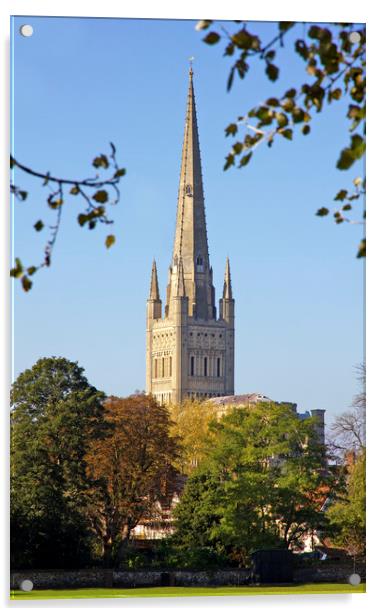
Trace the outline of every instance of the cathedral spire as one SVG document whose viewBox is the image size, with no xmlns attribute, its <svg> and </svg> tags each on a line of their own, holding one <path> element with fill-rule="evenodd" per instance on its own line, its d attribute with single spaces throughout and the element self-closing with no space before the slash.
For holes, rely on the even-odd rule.
<svg viewBox="0 0 382 616">
<path fill-rule="evenodd" d="M 150 299 L 153 300 L 159 300 L 160 298 L 158 281 L 157 272 L 156 262 L 155 259 L 153 260 L 151 276 L 150 293 Z"/>
<path fill-rule="evenodd" d="M 227 256 L 226 262 L 226 266 L 224 279 L 223 292 L 223 298 L 225 299 L 229 299 L 231 300 L 233 298 L 232 293 L 231 277 L 230 268 L 229 258 Z"/>
<path fill-rule="evenodd" d="M 209 277 L 210 270 L 206 223 L 201 163 L 193 79 L 194 72 L 191 64 L 189 74 L 187 103 L 178 194 L 176 226 L 173 250 L 172 265 L 174 265 L 178 259 L 182 258 L 183 266 L 185 293 L 189 298 L 189 314 L 202 319 L 213 318 L 214 313 L 212 284 Z"/>
</svg>

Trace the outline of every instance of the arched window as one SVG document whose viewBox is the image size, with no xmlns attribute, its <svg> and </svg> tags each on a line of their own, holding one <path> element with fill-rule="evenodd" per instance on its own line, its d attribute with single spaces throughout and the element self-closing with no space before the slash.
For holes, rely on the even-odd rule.
<svg viewBox="0 0 382 616">
<path fill-rule="evenodd" d="M 206 357 L 204 357 L 204 376 L 207 376 L 208 374 L 208 358 Z"/>
<path fill-rule="evenodd" d="M 216 376 L 220 376 L 220 357 L 218 357 L 216 361 Z"/>
<path fill-rule="evenodd" d="M 165 359 L 166 358 L 162 357 L 162 377 L 166 376 L 165 375 Z"/>
<path fill-rule="evenodd" d="M 155 357 L 154 362 L 154 377 L 155 379 L 158 378 L 158 367 L 157 360 Z"/>
<path fill-rule="evenodd" d="M 194 356 L 191 356 L 190 361 L 190 375 L 193 376 L 194 376 L 195 364 L 195 360 Z"/>
<path fill-rule="evenodd" d="M 172 356 L 170 356 L 169 359 L 169 375 L 171 378 L 172 374 Z"/>
</svg>

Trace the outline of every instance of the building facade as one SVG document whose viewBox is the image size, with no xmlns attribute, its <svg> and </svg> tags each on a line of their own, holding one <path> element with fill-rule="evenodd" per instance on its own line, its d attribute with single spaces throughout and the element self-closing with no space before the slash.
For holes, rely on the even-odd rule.
<svg viewBox="0 0 382 616">
<path fill-rule="evenodd" d="M 204 199 L 201 164 L 192 69 L 190 67 L 186 118 L 185 123 L 176 219 L 176 226 L 172 258 L 169 270 L 165 304 L 163 312 L 159 290 L 156 263 L 152 266 L 150 293 L 147 304 L 146 349 L 146 391 L 156 397 L 160 403 L 178 402 L 187 397 L 201 399 L 234 394 L 234 302 L 231 283 L 230 265 L 227 258 L 222 297 L 219 302 L 219 314 L 217 315 L 213 282 L 213 273 L 209 257 Z"/>
</svg>

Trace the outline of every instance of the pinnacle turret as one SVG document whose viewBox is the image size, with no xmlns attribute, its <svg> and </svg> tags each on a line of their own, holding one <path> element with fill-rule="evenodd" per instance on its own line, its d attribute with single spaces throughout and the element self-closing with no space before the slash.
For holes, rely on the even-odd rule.
<svg viewBox="0 0 382 616">
<path fill-rule="evenodd" d="M 223 288 L 223 298 L 225 299 L 229 299 L 229 300 L 233 299 L 232 290 L 231 279 L 230 266 L 229 259 L 227 256 Z"/>
<path fill-rule="evenodd" d="M 158 282 L 157 271 L 156 262 L 154 258 L 152 266 L 151 278 L 150 291 L 150 295 L 149 299 L 154 300 L 160 300 L 159 287 Z"/>
</svg>

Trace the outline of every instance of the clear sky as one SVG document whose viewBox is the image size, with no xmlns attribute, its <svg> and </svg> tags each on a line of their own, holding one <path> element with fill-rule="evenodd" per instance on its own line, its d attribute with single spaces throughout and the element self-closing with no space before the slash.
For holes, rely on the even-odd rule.
<svg viewBox="0 0 382 616">
<path fill-rule="evenodd" d="M 355 368 L 363 359 L 363 263 L 354 257 L 362 231 L 358 225 L 335 225 L 331 219 L 319 219 L 313 214 L 321 206 L 331 207 L 333 195 L 363 171 L 353 166 L 347 173 L 335 170 L 339 150 L 347 144 L 346 100 L 334 104 L 313 120 L 311 135 L 292 141 L 277 139 L 272 147 L 260 146 L 248 168 L 223 172 L 224 158 L 232 144 L 224 135 L 224 127 L 256 104 L 306 79 L 302 62 L 287 42 L 282 54 L 281 75 L 276 83 L 269 82 L 259 64 L 227 94 L 226 83 L 230 60 L 222 57 L 223 48 L 206 46 L 192 21 L 43 18 L 18 18 L 14 19 L 13 58 L 14 86 L 14 150 L 16 159 L 41 171 L 69 177 L 89 177 L 93 156 L 109 152 L 108 141 L 114 141 L 120 165 L 126 167 L 120 204 L 113 210 L 117 243 L 107 251 L 103 241 L 110 229 L 101 226 L 94 231 L 81 230 L 75 221 L 80 210 L 76 197 L 68 198 L 51 268 L 37 273 L 32 291 L 25 294 L 16 283 L 14 295 L 14 377 L 42 356 L 61 355 L 80 362 L 90 382 L 107 393 L 122 396 L 145 387 L 145 302 L 148 295 L 152 257 L 157 260 L 161 293 L 163 299 L 173 239 L 187 88 L 188 56 L 195 55 L 194 74 L 210 254 L 217 296 L 221 295 L 226 254 L 230 257 L 234 296 L 236 300 L 236 393 L 260 392 L 272 398 L 297 402 L 299 410 L 326 407 L 330 417 L 346 410 L 358 388 Z M 15 204 L 14 253 L 26 264 L 40 262 L 46 235 L 34 232 L 33 225 L 40 217 L 48 224 L 54 220 L 46 205 L 46 191 L 38 182 L 20 174 L 16 182 L 30 192 L 27 201 Z M 251 27 L 269 41 L 277 30 L 274 23 L 258 23 Z M 26 39 L 17 34 L 22 23 L 32 24 L 34 36 Z"/>
</svg>

